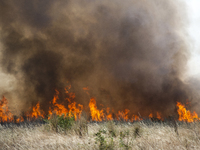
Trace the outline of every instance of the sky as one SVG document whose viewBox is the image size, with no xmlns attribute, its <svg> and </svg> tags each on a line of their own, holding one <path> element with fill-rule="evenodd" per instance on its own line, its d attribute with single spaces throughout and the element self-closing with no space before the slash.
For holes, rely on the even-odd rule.
<svg viewBox="0 0 200 150">
<path fill-rule="evenodd" d="M 197 77 L 200 78 L 200 0 L 185 0 L 187 5 L 187 11 L 189 20 L 188 33 L 190 37 L 191 41 L 191 58 L 188 63 L 188 75 L 193 77 Z"/>
</svg>

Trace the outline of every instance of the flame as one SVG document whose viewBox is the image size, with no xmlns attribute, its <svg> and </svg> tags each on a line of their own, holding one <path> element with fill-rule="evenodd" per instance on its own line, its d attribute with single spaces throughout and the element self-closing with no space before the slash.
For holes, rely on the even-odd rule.
<svg viewBox="0 0 200 150">
<path fill-rule="evenodd" d="M 150 113 L 148 117 L 151 119 L 156 118 L 159 120 L 163 120 L 162 116 L 161 118 L 161 113 L 157 112 L 156 113 L 156 117 L 154 117 L 153 113 Z"/>
<path fill-rule="evenodd" d="M 102 121 L 104 119 L 104 115 L 103 110 L 98 110 L 96 104 L 95 98 L 91 98 L 89 104 L 90 111 L 91 115 L 93 121 Z"/>
<path fill-rule="evenodd" d="M 79 104 L 77 105 L 79 106 L 76 106 L 76 102 L 72 102 L 73 99 L 74 101 L 75 95 L 76 94 L 68 91 L 71 89 L 71 86 L 67 86 L 65 89 L 65 92 L 68 96 L 69 97 L 65 99 L 68 101 L 68 109 L 62 104 L 58 104 L 57 101 L 59 98 L 59 92 L 56 90 L 55 89 L 56 93 L 52 101 L 53 107 L 52 105 L 53 109 L 49 108 L 49 112 L 48 110 L 49 115 L 48 119 L 50 119 L 50 117 L 53 113 L 53 112 L 57 115 L 61 116 L 61 115 L 72 117 L 72 115 L 75 119 L 76 121 L 79 117 L 80 119 L 81 112 L 82 114 L 83 105 Z"/>
<path fill-rule="evenodd" d="M 4 96 L 0 102 L 0 122 L 8 122 L 13 121 L 13 116 L 11 112 L 9 112 L 7 104 L 8 104 L 7 100 Z"/>
<path fill-rule="evenodd" d="M 59 100 L 59 95 L 58 97 L 59 93 L 56 89 L 55 92 L 56 90 L 56 94 L 55 94 L 53 99 L 52 101 L 53 107 L 53 111 L 50 106 L 49 108 L 49 112 L 48 110 L 49 115 L 48 119 L 50 119 L 50 117 L 53 113 L 53 112 L 57 115 L 61 115 L 59 116 L 64 115 L 66 118 L 66 116 L 68 112 L 68 111 L 65 107 L 64 105 L 60 104 L 57 103 L 58 98 Z"/>
<path fill-rule="evenodd" d="M 35 105 L 37 106 L 33 106 L 32 110 L 29 114 L 29 112 L 26 112 L 27 115 L 25 116 L 29 119 L 27 120 L 33 120 L 39 118 L 44 118 L 44 111 L 42 110 L 40 110 L 40 106 L 39 102 Z M 22 117 L 21 120 L 23 121 Z"/>
<path fill-rule="evenodd" d="M 110 113 L 110 108 L 108 107 L 106 108 L 106 112 L 105 114 L 103 109 L 101 110 L 98 109 L 96 105 L 96 101 L 95 98 L 91 98 L 90 101 L 89 105 L 90 109 L 91 117 L 92 117 L 92 121 L 97 121 L 110 120 L 114 120 L 112 113 Z M 139 116 L 135 115 L 134 114 L 130 120 L 129 115 L 130 110 L 128 109 L 123 110 L 125 111 L 118 111 L 118 113 L 116 115 L 117 118 L 115 119 L 120 120 L 129 121 L 129 120 L 133 122 L 134 121 L 138 120 L 142 120 Z"/>
<path fill-rule="evenodd" d="M 150 112 L 149 118 L 153 118 L 153 114 L 151 113 Z"/>
<path fill-rule="evenodd" d="M 117 118 L 117 120 L 121 120 L 122 119 L 126 121 L 130 120 L 129 119 L 128 114 L 130 111 L 129 109 L 125 109 L 124 113 L 123 111 L 118 111 Z"/>
<path fill-rule="evenodd" d="M 162 120 L 161 114 L 159 112 L 155 113 L 157 114 L 157 119 Z"/>
<path fill-rule="evenodd" d="M 179 117 L 179 121 L 193 122 L 197 120 L 200 120 L 198 117 L 197 113 L 195 111 L 192 113 L 188 110 L 186 110 L 185 105 L 184 105 L 179 102 L 177 102 L 177 104 L 178 110 L 177 110 Z"/>
<path fill-rule="evenodd" d="M 16 123 L 19 123 L 24 121 L 24 118 L 22 116 L 16 119 Z"/>
<path fill-rule="evenodd" d="M 13 121 L 17 123 L 25 121 L 24 120 L 24 118 L 22 116 L 18 118 L 16 117 L 14 117 L 14 116 L 9 110 L 7 105 L 8 103 L 7 99 L 4 96 L 0 102 L 0 122 L 11 122 Z M 40 111 L 40 107 L 39 102 L 35 105 L 37 106 L 33 106 L 32 111 L 29 111 L 25 113 L 27 115 L 25 115 L 29 121 L 36 119 L 40 117 L 44 118 L 44 113 L 41 109 Z"/>
<path fill-rule="evenodd" d="M 49 120 L 53 113 L 60 116 L 62 115 L 72 117 L 76 120 L 80 118 L 84 106 L 75 102 L 75 97 L 76 99 L 75 93 L 71 92 L 70 93 L 71 85 L 67 85 L 65 89 L 66 98 L 67 97 L 63 103 L 58 103 L 59 99 L 59 91 L 55 89 L 55 94 L 51 102 L 50 101 L 50 106 L 48 112 L 49 117 L 48 118 Z M 92 121 L 114 120 L 116 119 L 119 120 L 129 121 L 133 122 L 134 121 L 139 121 L 143 119 L 141 117 L 138 111 L 139 116 L 137 115 L 132 115 L 132 117 L 130 117 L 130 110 L 128 109 L 123 110 L 125 111 L 118 111 L 115 115 L 113 108 L 111 113 L 109 107 L 101 109 L 99 109 L 98 110 L 96 101 L 94 97 L 93 96 L 90 100 L 89 105 L 90 113 Z M 39 102 L 28 111 L 24 113 L 25 115 L 17 117 L 12 114 L 9 110 L 8 104 L 8 100 L 4 97 L 0 100 L 0 122 L 14 122 L 19 123 L 25 121 L 25 118 L 30 121 L 34 121 L 36 119 L 41 118 L 45 118 L 46 114 L 44 112 L 41 108 Z M 196 121 L 200 119 L 195 111 L 192 113 L 188 110 L 186 109 L 184 105 L 179 102 L 177 102 L 177 112 L 179 116 L 178 120 L 181 121 L 192 122 Z M 148 117 L 151 118 L 156 118 L 163 121 L 162 114 L 158 112 L 155 113 L 157 114 L 150 113 Z M 89 93 L 89 89 L 90 88 L 86 87 L 82 89 L 90 96 Z M 101 104 L 100 105 L 101 107 L 105 107 Z M 189 105 L 189 102 L 185 103 Z"/>
<path fill-rule="evenodd" d="M 137 115 L 132 115 L 131 122 L 136 121 L 144 120 L 141 118 Z"/>
<path fill-rule="evenodd" d="M 107 112 L 106 119 L 109 120 L 113 120 L 112 114 L 110 113 L 110 109 L 111 108 L 107 107 L 106 112 Z"/>
</svg>

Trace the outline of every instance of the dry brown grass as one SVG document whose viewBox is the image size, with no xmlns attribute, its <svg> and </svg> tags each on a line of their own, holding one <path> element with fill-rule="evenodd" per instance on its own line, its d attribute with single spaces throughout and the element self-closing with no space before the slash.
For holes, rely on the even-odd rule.
<svg viewBox="0 0 200 150">
<path fill-rule="evenodd" d="M 79 135 L 76 130 L 72 129 L 65 134 L 61 133 L 57 133 L 54 131 L 46 129 L 46 124 L 38 127 L 34 126 L 20 127 L 14 126 L 11 128 L 0 126 L 0 149 L 21 149 L 49 149 L 84 149 L 86 150 L 91 149 L 91 150 L 100 148 L 100 142 L 96 138 L 95 134 L 101 131 L 105 131 L 106 134 L 102 133 L 101 135 L 104 139 L 106 141 L 104 149 L 127 149 L 150 150 L 167 149 L 175 150 L 179 149 L 184 150 L 193 149 L 200 150 L 200 123 L 188 124 L 184 124 L 178 125 L 178 134 L 174 131 L 174 127 L 167 125 L 159 123 L 152 123 L 150 126 L 145 123 L 139 122 L 133 124 L 125 123 L 120 123 L 116 124 L 112 122 L 98 123 L 91 123 L 87 124 L 88 128 L 87 134 Z M 113 131 L 114 135 L 112 133 Z"/>
</svg>

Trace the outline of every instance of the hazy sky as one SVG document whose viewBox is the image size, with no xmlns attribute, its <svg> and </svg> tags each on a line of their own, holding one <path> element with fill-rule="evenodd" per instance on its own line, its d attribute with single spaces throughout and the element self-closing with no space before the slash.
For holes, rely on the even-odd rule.
<svg viewBox="0 0 200 150">
<path fill-rule="evenodd" d="M 191 76 L 196 76 L 196 77 L 200 76 L 200 0 L 185 0 L 187 4 L 188 8 L 189 24 L 188 32 L 190 36 L 192 41 L 191 40 L 192 47 L 191 51 L 192 53 L 192 57 L 189 62 L 188 65 L 188 74 Z"/>
</svg>

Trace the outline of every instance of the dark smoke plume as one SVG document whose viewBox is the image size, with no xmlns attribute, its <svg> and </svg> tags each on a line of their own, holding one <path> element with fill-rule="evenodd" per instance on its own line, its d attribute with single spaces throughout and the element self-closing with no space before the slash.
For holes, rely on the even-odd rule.
<svg viewBox="0 0 200 150">
<path fill-rule="evenodd" d="M 139 112 L 143 115 L 145 115 L 152 111 L 159 111 L 166 115 L 173 113 L 175 109 L 176 101 L 184 102 L 188 99 L 192 99 L 194 95 L 190 88 L 181 79 L 184 74 L 185 69 L 189 55 L 186 33 L 185 28 L 187 22 L 185 12 L 184 4 L 178 0 L 126 0 L 124 1 L 118 0 L 35 0 L 31 1 L 23 0 L 0 0 L 0 24 L 1 42 L 2 46 L 1 51 L 1 66 L 4 73 L 15 76 L 15 88 L 11 90 L 2 89 L 2 94 L 10 98 L 14 105 L 21 104 L 22 110 L 28 107 L 33 103 L 39 101 L 45 110 L 52 99 L 56 89 L 61 90 L 66 86 L 67 82 L 71 84 L 76 95 L 76 101 L 87 106 L 90 100 L 81 88 L 89 86 L 90 90 L 90 95 L 96 97 L 97 103 L 119 110 L 130 109 L 132 113 Z"/>
</svg>

